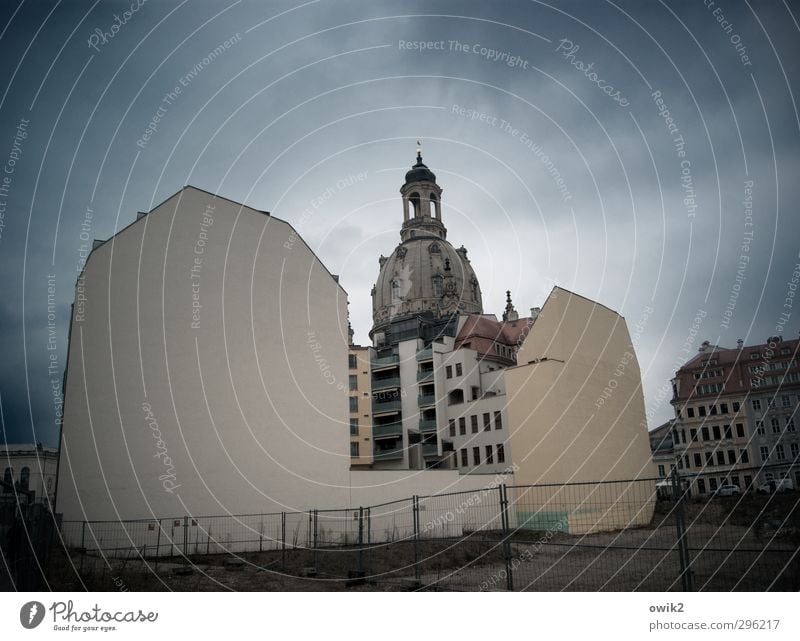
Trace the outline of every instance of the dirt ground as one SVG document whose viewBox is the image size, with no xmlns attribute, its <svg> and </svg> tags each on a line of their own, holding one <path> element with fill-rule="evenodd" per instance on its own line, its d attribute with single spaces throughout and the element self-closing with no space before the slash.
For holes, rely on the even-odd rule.
<svg viewBox="0 0 800 641">
<path fill-rule="evenodd" d="M 54 550 L 49 565 L 48 581 L 52 590 L 309 591 L 507 590 L 507 569 L 510 565 L 514 590 L 631 591 L 658 591 L 683 590 L 675 517 L 670 504 L 658 504 L 651 526 L 579 536 L 555 532 L 517 531 L 510 537 L 508 564 L 499 532 L 481 532 L 456 540 L 429 540 L 396 542 L 364 548 L 305 549 L 229 555 L 204 555 L 142 560 L 105 559 L 97 555 Z M 690 562 L 688 569 L 695 590 L 799 590 L 800 582 L 800 495 L 794 493 L 781 496 L 715 499 L 688 503 L 685 516 Z"/>
</svg>

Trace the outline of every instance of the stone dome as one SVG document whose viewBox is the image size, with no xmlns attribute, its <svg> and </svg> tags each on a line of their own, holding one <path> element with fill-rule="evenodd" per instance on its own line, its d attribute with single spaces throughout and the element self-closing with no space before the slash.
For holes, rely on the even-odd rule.
<svg viewBox="0 0 800 641">
<path fill-rule="evenodd" d="M 465 248 L 456 249 L 447 241 L 434 236 L 417 236 L 401 243 L 388 258 L 381 257 L 379 274 L 373 290 L 373 313 L 374 329 L 405 316 L 429 312 L 435 319 L 458 313 L 482 313 L 482 301 L 479 283 L 470 263 Z"/>
</svg>

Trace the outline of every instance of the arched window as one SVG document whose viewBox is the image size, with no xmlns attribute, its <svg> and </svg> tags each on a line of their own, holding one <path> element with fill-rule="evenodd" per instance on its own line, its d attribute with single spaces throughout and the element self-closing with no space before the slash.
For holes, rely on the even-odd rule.
<svg viewBox="0 0 800 641">
<path fill-rule="evenodd" d="M 443 280 L 442 276 L 437 274 L 433 276 L 432 281 L 433 279 L 433 289 L 435 297 L 441 297 L 443 294 Z"/>
<path fill-rule="evenodd" d="M 7 467 L 4 472 L 3 479 L 4 483 L 3 490 L 4 493 L 9 493 L 12 491 L 13 483 L 13 471 L 11 467 Z"/>
<path fill-rule="evenodd" d="M 20 480 L 19 484 L 21 489 L 26 490 L 28 489 L 30 477 L 30 471 L 29 467 L 23 467 L 20 474 Z"/>
<path fill-rule="evenodd" d="M 401 290 L 400 282 L 396 279 L 391 281 L 391 295 L 393 300 L 396 300 L 400 298 L 400 294 Z"/>
<path fill-rule="evenodd" d="M 420 197 L 419 193 L 415 192 L 409 196 L 409 200 L 413 207 L 413 216 L 418 218 L 421 214 L 420 205 Z"/>
<path fill-rule="evenodd" d="M 436 219 L 440 219 L 440 215 L 439 204 L 436 194 L 432 192 L 430 195 L 430 216 Z"/>
</svg>

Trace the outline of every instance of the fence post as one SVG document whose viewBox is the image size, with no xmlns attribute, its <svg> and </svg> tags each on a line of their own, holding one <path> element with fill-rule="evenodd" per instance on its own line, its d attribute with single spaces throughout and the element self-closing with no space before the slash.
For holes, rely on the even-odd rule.
<svg viewBox="0 0 800 641">
<path fill-rule="evenodd" d="M 85 519 L 82 523 L 81 546 L 81 552 L 80 571 L 81 576 L 83 574 L 84 564 L 84 558 L 86 553 L 85 540 L 85 536 L 86 522 Z"/>
<path fill-rule="evenodd" d="M 369 506 L 366 510 L 367 528 L 367 544 L 371 544 L 371 509 Z"/>
<path fill-rule="evenodd" d="M 420 579 L 419 554 L 418 544 L 419 542 L 419 513 L 418 496 L 413 494 L 412 501 L 413 523 L 413 538 L 414 558 L 415 578 L 418 582 Z"/>
<path fill-rule="evenodd" d="M 318 539 L 318 510 L 314 508 L 313 513 L 313 566 L 315 574 L 318 573 L 318 555 L 317 551 Z"/>
<path fill-rule="evenodd" d="M 281 552 L 282 568 L 285 572 L 286 565 L 285 561 L 286 541 L 286 513 L 282 511 L 281 516 Z"/>
<path fill-rule="evenodd" d="M 672 482 L 673 498 L 675 502 L 677 541 L 680 565 L 680 575 L 684 591 L 692 591 L 692 578 L 690 566 L 690 560 L 685 523 L 685 497 L 678 473 L 677 468 L 673 468 L 672 473 Z"/>
<path fill-rule="evenodd" d="M 358 526 L 358 565 L 357 569 L 360 577 L 363 576 L 364 570 L 363 560 L 364 540 L 364 511 L 363 507 L 359 507 Z"/>
<path fill-rule="evenodd" d="M 161 519 L 158 519 L 157 525 L 158 529 L 157 536 L 156 552 L 155 563 L 155 567 L 154 571 L 157 575 L 158 562 L 160 551 L 160 547 L 161 525 Z"/>
<path fill-rule="evenodd" d="M 188 553 L 188 516 L 184 516 L 183 523 L 183 554 L 185 558 Z"/>
<path fill-rule="evenodd" d="M 508 511 L 508 505 L 507 488 L 504 483 L 499 486 L 500 497 L 501 517 L 501 524 L 503 532 L 503 552 L 506 569 L 506 586 L 508 591 L 514 591 L 513 574 L 512 559 L 510 537 L 510 525 Z"/>
</svg>

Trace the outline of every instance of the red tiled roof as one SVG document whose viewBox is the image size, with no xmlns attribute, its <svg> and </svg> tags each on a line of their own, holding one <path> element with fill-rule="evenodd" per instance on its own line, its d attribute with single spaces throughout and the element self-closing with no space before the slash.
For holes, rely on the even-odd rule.
<svg viewBox="0 0 800 641">
<path fill-rule="evenodd" d="M 455 340 L 455 349 L 462 347 L 465 343 L 469 343 L 469 348 L 476 350 L 480 353 L 494 355 L 494 347 L 495 343 L 517 348 L 522 344 L 534 321 L 533 317 L 526 317 L 513 321 L 499 321 L 492 316 L 475 314 L 468 316 Z"/>
</svg>

